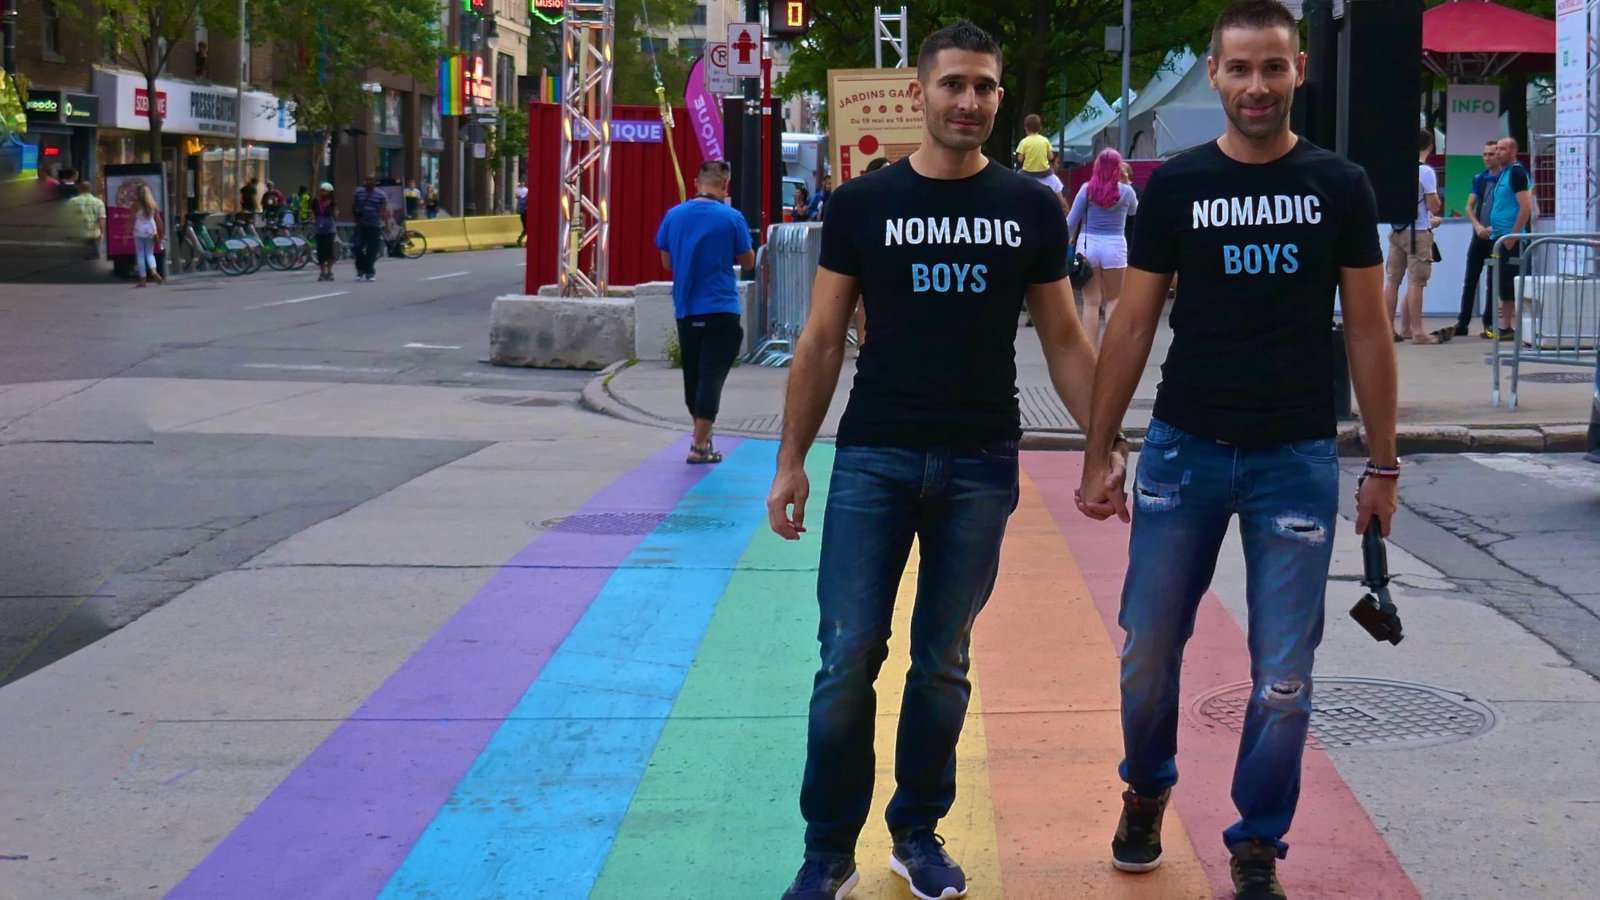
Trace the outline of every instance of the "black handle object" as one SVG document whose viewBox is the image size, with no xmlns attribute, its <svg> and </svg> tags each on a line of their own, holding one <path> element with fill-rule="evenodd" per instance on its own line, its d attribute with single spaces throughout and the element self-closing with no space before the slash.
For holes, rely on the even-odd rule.
<svg viewBox="0 0 1600 900">
<path fill-rule="evenodd" d="M 1375 639 L 1397 645 L 1404 639 L 1403 628 L 1397 609 L 1390 597 L 1388 589 L 1389 578 L 1385 548 L 1379 523 L 1373 519 L 1363 537 L 1364 585 L 1370 589 L 1350 611 L 1351 617 Z"/>
</svg>

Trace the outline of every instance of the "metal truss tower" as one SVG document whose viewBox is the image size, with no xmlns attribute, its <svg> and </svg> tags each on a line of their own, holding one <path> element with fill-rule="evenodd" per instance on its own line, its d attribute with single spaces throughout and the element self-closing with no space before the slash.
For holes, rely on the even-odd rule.
<svg viewBox="0 0 1600 900">
<path fill-rule="evenodd" d="M 902 5 L 897 13 L 885 13 L 882 7 L 874 7 L 874 63 L 876 68 L 883 68 L 883 49 L 885 44 L 899 57 L 894 67 L 901 68 L 908 66 L 907 22 L 907 9 Z M 892 26 L 898 26 L 898 33 Z"/>
<path fill-rule="evenodd" d="M 613 105 L 613 56 L 615 0 L 566 0 L 562 28 L 560 175 L 558 280 L 561 296 L 605 296 L 608 282 L 611 167 L 611 125 Z"/>
</svg>

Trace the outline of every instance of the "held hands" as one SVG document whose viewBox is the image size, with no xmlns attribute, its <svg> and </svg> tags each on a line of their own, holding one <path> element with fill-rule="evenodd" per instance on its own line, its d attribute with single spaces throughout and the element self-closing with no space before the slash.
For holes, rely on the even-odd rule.
<svg viewBox="0 0 1600 900">
<path fill-rule="evenodd" d="M 1119 441 L 1107 458 L 1098 460 L 1086 457 L 1080 489 L 1075 493 L 1077 508 L 1085 515 L 1098 521 L 1104 521 L 1114 515 L 1122 522 L 1130 522 L 1125 489 L 1126 465 L 1126 443 Z"/>
<path fill-rule="evenodd" d="M 1356 494 L 1357 506 L 1355 528 L 1357 534 L 1364 534 L 1372 518 L 1376 516 L 1383 537 L 1389 536 L 1393 519 L 1398 503 L 1397 478 L 1367 477 L 1359 484 Z"/>
<path fill-rule="evenodd" d="M 805 505 L 809 495 L 809 480 L 802 466 L 797 465 L 790 467 L 780 467 L 774 479 L 767 502 L 769 525 L 772 531 L 785 540 L 796 541 L 806 530 L 804 526 Z"/>
</svg>

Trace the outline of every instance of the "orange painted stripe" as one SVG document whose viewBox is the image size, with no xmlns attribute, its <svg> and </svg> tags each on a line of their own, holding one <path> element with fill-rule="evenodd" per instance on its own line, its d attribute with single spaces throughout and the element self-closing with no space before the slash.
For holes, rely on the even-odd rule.
<svg viewBox="0 0 1600 900">
<path fill-rule="evenodd" d="M 1213 895 L 1179 815 L 1169 811 L 1164 830 L 1165 864 L 1153 874 L 1127 875 L 1110 866 L 1110 844 L 1122 806 L 1116 768 L 1121 755 L 1117 660 L 1081 573 L 1034 484 L 1024 476 L 1021 503 L 1010 521 L 996 590 L 975 628 L 973 659 L 983 678 L 983 710 L 1002 880 L 1007 898 L 1207 898 Z M 974 890 L 973 897 L 997 896 Z"/>
<path fill-rule="evenodd" d="M 1298 898 L 1353 897 L 1387 900 L 1409 900 L 1421 897 L 1374 823 L 1324 751 L 1307 746 L 1302 769 L 1302 795 L 1294 827 L 1286 839 L 1292 846 L 1290 856 L 1280 867 L 1280 876 L 1289 895 Z M 1123 633 L 1116 622 L 1123 580 L 1128 563 L 1129 528 L 1116 522 L 1096 523 L 1077 512 L 1071 496 L 1081 477 L 1081 453 L 1024 453 L 1024 468 L 1033 478 L 1055 524 L 1082 565 L 1084 578 L 1102 622 L 1104 634 L 1120 648 Z M 1184 817 L 1201 851 L 1201 859 L 1218 896 L 1232 896 L 1227 857 L 1220 833 L 1238 818 L 1229 794 L 1239 735 L 1186 712 L 1180 718 L 1179 749 L 1180 782 L 1174 793 L 1174 805 Z M 1214 595 L 1207 595 L 1200 607 L 1194 635 L 1187 647 L 1182 674 L 1182 705 L 1186 711 L 1208 690 L 1249 679 L 1249 657 L 1242 630 Z M 1243 560 L 1224 560 L 1223 564 L 1239 564 Z"/>
</svg>

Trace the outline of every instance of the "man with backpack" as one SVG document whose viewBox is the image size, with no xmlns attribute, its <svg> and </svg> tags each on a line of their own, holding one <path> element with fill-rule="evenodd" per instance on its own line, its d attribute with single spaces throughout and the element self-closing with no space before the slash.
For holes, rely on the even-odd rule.
<svg viewBox="0 0 1600 900">
<path fill-rule="evenodd" d="M 1437 175 L 1427 161 L 1434 147 L 1433 135 L 1427 130 L 1421 130 L 1418 140 L 1418 173 L 1417 202 L 1412 220 L 1393 227 L 1390 234 L 1386 267 L 1385 302 L 1392 323 L 1400 297 L 1400 284 L 1408 278 L 1404 306 L 1400 311 L 1402 326 L 1395 336 L 1396 341 L 1410 338 L 1415 344 L 1428 345 L 1442 343 L 1454 336 L 1454 329 L 1443 329 L 1433 334 L 1425 334 L 1422 315 L 1423 294 L 1430 277 L 1435 254 L 1434 229 L 1439 223 L 1442 206 L 1437 187 Z"/>
<path fill-rule="evenodd" d="M 1529 232 L 1534 213 L 1534 205 L 1531 192 L 1532 178 L 1518 160 L 1519 145 L 1515 138 L 1505 137 L 1499 141 L 1501 173 L 1496 183 L 1488 214 L 1490 240 L 1495 243 L 1498 272 L 1496 288 L 1500 302 L 1499 328 L 1485 333 L 1487 337 L 1503 340 L 1515 340 L 1515 281 L 1520 265 L 1520 236 Z"/>
</svg>

